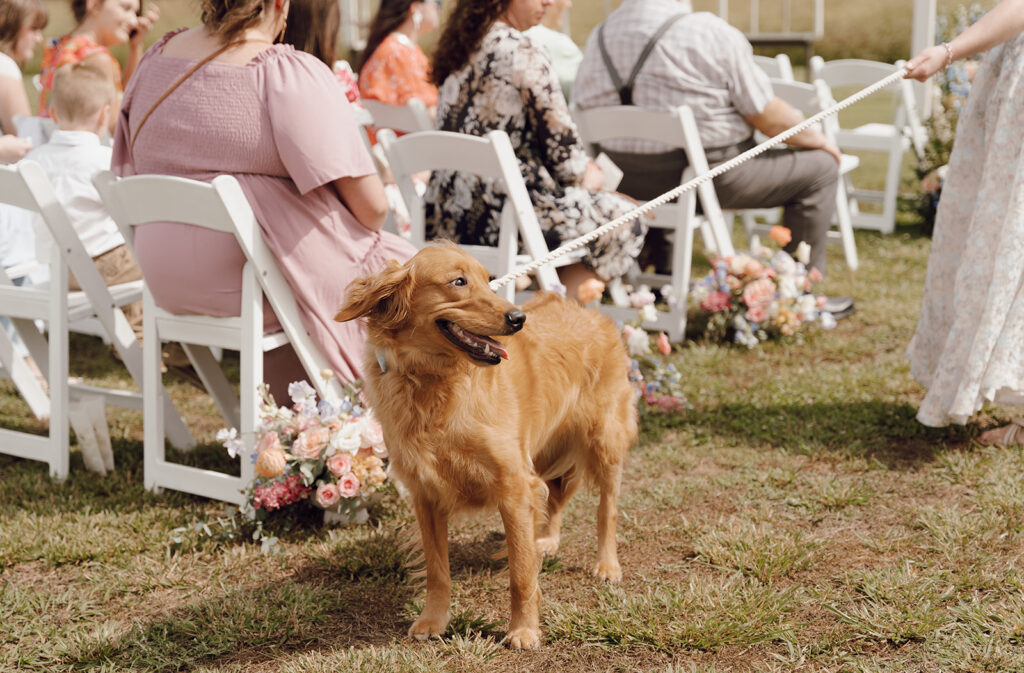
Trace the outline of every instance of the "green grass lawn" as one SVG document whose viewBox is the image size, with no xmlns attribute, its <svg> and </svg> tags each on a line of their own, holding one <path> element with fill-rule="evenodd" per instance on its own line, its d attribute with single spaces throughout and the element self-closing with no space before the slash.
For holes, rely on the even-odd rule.
<svg viewBox="0 0 1024 673">
<path fill-rule="evenodd" d="M 1019 569 L 1024 537 L 1024 452 L 980 447 L 971 441 L 980 429 L 1009 418 L 1005 410 L 991 409 L 966 428 L 928 430 L 913 420 L 923 390 L 910 378 L 903 353 L 915 324 L 929 242 L 904 225 L 894 236 L 857 233 L 863 267 L 853 275 L 833 250 L 828 291 L 856 296 L 859 311 L 831 332 L 808 332 L 802 343 L 767 344 L 753 351 L 689 341 L 673 354 L 693 409 L 674 416 L 647 416 L 624 478 L 619 542 L 625 580 L 616 587 L 599 584 L 588 575 L 595 551 L 595 494 L 579 494 L 568 509 L 562 548 L 542 574 L 544 648 L 533 653 L 509 652 L 499 642 L 508 616 L 507 567 L 491 557 L 502 546 L 498 517 L 460 521 L 452 527 L 453 623 L 445 639 L 427 643 L 409 642 L 403 635 L 422 604 L 423 585 L 406 566 L 405 542 L 414 522 L 406 504 L 393 495 L 374 511 L 372 526 L 324 529 L 312 515 L 280 517 L 270 525 L 277 553 L 262 553 L 260 544 L 224 534 L 224 506 L 180 493 L 149 494 L 141 486 L 141 419 L 137 413 L 110 411 L 118 469 L 105 479 L 86 472 L 74 446 L 71 475 L 63 485 L 50 481 L 43 464 L 0 456 L 0 671 L 119 671 L 1024 671 L 1024 596 Z M 207 441 L 188 462 L 221 467 L 227 462 L 211 438 L 220 424 L 210 406 L 185 385 L 171 382 L 171 391 Z M 79 374 L 108 383 L 124 379 L 100 343 L 76 338 L 72 365 Z M 0 395 L 0 422 L 7 426 L 34 427 L 7 386 Z M 192 530 L 206 522 L 214 537 Z"/>
<path fill-rule="evenodd" d="M 453 621 L 444 639 L 420 644 L 403 636 L 422 605 L 423 583 L 410 567 L 407 541 L 415 527 L 409 507 L 393 493 L 374 509 L 370 526 L 325 529 L 313 513 L 276 517 L 267 527 L 277 540 L 267 553 L 216 503 L 178 493 L 151 494 L 142 489 L 142 418 L 137 412 L 109 410 L 118 471 L 104 478 L 86 472 L 73 444 L 71 475 L 64 484 L 52 481 L 41 463 L 0 456 L 0 671 L 502 672 L 507 671 L 805 672 L 1024 671 L 1024 590 L 1019 569 L 1024 548 L 1024 451 L 981 447 L 972 440 L 981 430 L 1009 419 L 1008 409 L 989 408 L 963 429 L 927 430 L 913 418 L 924 391 L 911 377 L 903 354 L 915 327 L 930 242 L 904 214 L 894 236 L 857 232 L 861 269 L 851 273 L 833 248 L 825 292 L 855 296 L 859 311 L 830 332 L 808 330 L 801 342 L 769 343 L 751 351 L 698 341 L 684 342 L 672 355 L 693 408 L 676 415 L 647 415 L 624 477 L 618 538 L 624 578 L 620 586 L 601 585 L 588 575 L 595 552 L 595 494 L 583 492 L 568 507 L 560 553 L 545 562 L 541 578 L 544 645 L 538 652 L 511 652 L 500 643 L 508 616 L 508 574 L 505 562 L 491 558 L 503 545 L 497 516 L 459 521 L 452 526 Z M 182 461 L 222 469 L 229 461 L 212 437 L 222 424 L 209 400 L 169 378 L 169 389 L 204 444 Z M 72 373 L 106 384 L 129 385 L 125 374 L 98 340 L 73 339 Z M 0 381 L 0 426 L 43 431 L 8 383 Z M 860 179 L 877 186 L 882 166 L 867 160 Z M 869 102 L 852 120 L 864 118 L 885 103 Z"/>
</svg>

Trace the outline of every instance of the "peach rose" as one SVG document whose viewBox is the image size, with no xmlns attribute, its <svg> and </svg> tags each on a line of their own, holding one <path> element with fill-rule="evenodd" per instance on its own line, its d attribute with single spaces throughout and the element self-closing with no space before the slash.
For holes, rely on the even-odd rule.
<svg viewBox="0 0 1024 673">
<path fill-rule="evenodd" d="M 781 247 L 786 246 L 792 239 L 792 234 L 789 228 L 779 225 L 773 225 L 769 231 L 769 238 Z"/>
<path fill-rule="evenodd" d="M 746 264 L 743 271 L 745 276 L 755 276 L 763 270 L 763 266 L 757 259 L 750 258 Z"/>
<path fill-rule="evenodd" d="M 281 448 L 272 448 L 260 452 L 258 455 L 255 470 L 258 475 L 268 478 L 274 478 L 284 473 L 287 461 L 286 453 Z"/>
<path fill-rule="evenodd" d="M 326 462 L 326 467 L 334 476 L 339 477 L 352 471 L 352 455 L 345 453 L 336 453 L 328 458 Z"/>
<path fill-rule="evenodd" d="M 341 497 L 339 486 L 332 483 L 325 483 L 318 487 L 315 494 L 315 500 L 317 505 L 325 509 L 337 504 Z"/>
<path fill-rule="evenodd" d="M 606 285 L 600 280 L 596 278 L 589 278 L 581 283 L 577 289 L 577 298 L 580 303 L 585 306 L 598 299 L 602 296 Z"/>
<path fill-rule="evenodd" d="M 358 495 L 361 484 L 358 478 L 354 474 L 350 473 L 342 476 L 339 480 L 337 486 L 341 497 L 350 498 Z"/>
<path fill-rule="evenodd" d="M 770 280 L 766 278 L 760 278 L 749 283 L 744 289 L 742 295 L 742 299 L 748 308 L 759 307 L 763 307 L 770 303 L 774 297 L 776 292 L 775 284 Z"/>
<path fill-rule="evenodd" d="M 306 460 L 312 460 L 317 459 L 326 447 L 328 443 L 330 433 L 328 428 L 321 426 L 315 426 L 302 431 L 295 440 L 292 447 L 292 453 L 301 459 Z"/>
</svg>

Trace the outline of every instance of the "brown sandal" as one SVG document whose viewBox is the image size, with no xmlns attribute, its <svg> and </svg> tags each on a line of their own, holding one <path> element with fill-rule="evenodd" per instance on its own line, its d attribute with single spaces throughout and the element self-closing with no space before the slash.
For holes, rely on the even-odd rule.
<svg viewBox="0 0 1024 673">
<path fill-rule="evenodd" d="M 1007 425 L 985 431 L 977 439 L 978 443 L 987 446 L 1009 447 L 1021 444 L 1024 439 L 1024 418 L 1015 418 Z"/>
</svg>

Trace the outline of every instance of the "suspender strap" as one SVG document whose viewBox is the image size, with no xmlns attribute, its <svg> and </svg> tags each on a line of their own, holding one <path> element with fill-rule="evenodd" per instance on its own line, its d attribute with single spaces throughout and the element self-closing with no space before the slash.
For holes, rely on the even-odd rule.
<svg viewBox="0 0 1024 673">
<path fill-rule="evenodd" d="M 677 21 L 691 12 L 681 12 L 670 17 L 663 22 L 647 42 L 640 54 L 627 80 L 624 84 L 619 73 L 614 66 L 608 53 L 604 37 L 604 23 L 598 28 L 598 44 L 604 64 L 619 95 L 621 105 L 632 105 L 632 91 L 637 76 L 656 44 L 667 30 Z"/>
<path fill-rule="evenodd" d="M 243 39 L 230 42 L 221 47 L 198 62 L 165 91 L 160 97 L 145 114 L 136 129 L 129 146 L 129 156 L 133 156 L 134 145 L 142 128 L 148 120 L 150 116 L 161 103 L 187 79 L 203 66 L 223 53 L 232 48 L 248 41 Z"/>
</svg>

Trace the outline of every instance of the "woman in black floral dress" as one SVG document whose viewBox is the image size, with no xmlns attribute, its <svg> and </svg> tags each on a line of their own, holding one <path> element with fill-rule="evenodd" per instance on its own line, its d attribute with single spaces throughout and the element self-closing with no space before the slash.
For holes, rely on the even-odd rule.
<svg viewBox="0 0 1024 673">
<path fill-rule="evenodd" d="M 434 61 L 433 77 L 439 88 L 436 123 L 437 129 L 483 136 L 491 130 L 504 130 L 509 136 L 539 221 L 551 247 L 576 238 L 629 211 L 635 204 L 621 195 L 598 191 L 603 180 L 600 169 L 588 159 L 560 89 L 558 80 L 546 53 L 520 32 L 539 23 L 550 0 L 459 0 L 442 35 Z M 434 171 L 426 193 L 426 237 L 444 237 L 466 244 L 496 245 L 505 193 L 501 186 L 475 176 L 451 171 Z M 605 281 L 620 277 L 630 268 L 642 247 L 647 225 L 638 219 L 605 234 L 589 246 L 582 263 L 558 269 L 570 297 L 582 281 L 596 276 Z"/>
</svg>

